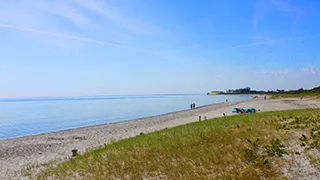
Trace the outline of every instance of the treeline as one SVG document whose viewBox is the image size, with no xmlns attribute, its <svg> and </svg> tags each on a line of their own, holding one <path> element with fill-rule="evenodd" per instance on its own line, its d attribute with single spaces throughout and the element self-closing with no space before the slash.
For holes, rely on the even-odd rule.
<svg viewBox="0 0 320 180">
<path fill-rule="evenodd" d="M 320 94 L 320 86 L 309 89 L 305 89 L 301 88 L 296 90 L 287 90 L 287 91 L 283 89 L 270 90 L 266 91 L 262 90 L 253 90 L 249 87 L 242 88 L 236 89 L 231 89 L 227 90 L 225 94 L 307 94 L 305 95 L 312 94 Z"/>
</svg>

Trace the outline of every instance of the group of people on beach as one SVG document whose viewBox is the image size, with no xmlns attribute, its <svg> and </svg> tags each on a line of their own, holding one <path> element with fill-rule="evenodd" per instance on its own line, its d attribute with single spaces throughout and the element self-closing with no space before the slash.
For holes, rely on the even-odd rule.
<svg viewBox="0 0 320 180">
<path fill-rule="evenodd" d="M 190 106 L 190 108 L 191 110 L 196 108 L 196 107 L 195 103 L 191 103 Z"/>
</svg>

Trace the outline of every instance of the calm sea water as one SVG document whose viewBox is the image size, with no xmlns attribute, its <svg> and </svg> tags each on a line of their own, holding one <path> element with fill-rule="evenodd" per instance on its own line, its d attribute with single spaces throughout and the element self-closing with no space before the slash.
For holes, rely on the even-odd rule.
<svg viewBox="0 0 320 180">
<path fill-rule="evenodd" d="M 67 129 L 122 121 L 161 114 L 189 109 L 191 103 L 195 103 L 199 106 L 224 102 L 227 98 L 230 102 L 248 100 L 252 98 L 249 96 L 233 96 L 221 95 L 217 96 L 197 95 L 137 95 L 115 96 L 84 97 L 62 98 L 49 98 L 27 99 L 0 99 L 0 139 L 4 139 L 50 132 Z"/>
</svg>

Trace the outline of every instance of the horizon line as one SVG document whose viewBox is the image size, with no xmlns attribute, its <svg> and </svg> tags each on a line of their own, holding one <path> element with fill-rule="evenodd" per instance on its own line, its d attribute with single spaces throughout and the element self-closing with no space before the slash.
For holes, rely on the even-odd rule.
<svg viewBox="0 0 320 180">
<path fill-rule="evenodd" d="M 188 95 L 203 94 L 207 94 L 205 93 L 158 93 L 154 94 L 117 94 L 99 95 L 78 95 L 72 96 L 74 95 L 68 96 L 41 96 L 35 97 L 37 96 L 25 97 L 0 97 L 0 100 L 22 100 L 27 99 L 25 100 L 34 99 L 52 99 L 77 98 L 92 98 L 99 97 L 116 96 L 140 96 L 157 95 Z"/>
</svg>

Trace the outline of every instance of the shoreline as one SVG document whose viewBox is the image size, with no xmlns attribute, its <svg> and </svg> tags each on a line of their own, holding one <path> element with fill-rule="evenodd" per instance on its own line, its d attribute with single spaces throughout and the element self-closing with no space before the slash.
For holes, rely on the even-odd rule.
<svg viewBox="0 0 320 180">
<path fill-rule="evenodd" d="M 125 120 L 114 122 L 100 124 L 94 125 L 83 126 L 79 127 L 71 128 L 60 130 L 47 132 L 36 134 L 27 135 L 23 136 L 12 137 L 3 139 L 0 139 L 0 144 L 1 142 L 1 141 L 24 138 L 48 134 L 52 133 L 56 133 L 60 132 L 73 130 L 85 128 L 95 127 L 99 126 L 103 126 L 111 124 L 121 123 L 126 122 L 140 120 L 159 117 L 162 116 L 164 116 L 172 114 L 180 113 L 184 112 L 191 111 L 190 109 L 184 109 L 186 110 L 181 110 L 169 112 L 157 115 L 153 115 L 139 118 Z M 229 102 L 227 103 L 237 103 L 246 102 L 250 101 L 254 99 L 253 96 L 255 95 L 251 94 L 230 94 L 232 97 L 232 95 L 239 96 L 251 96 L 252 98 L 248 100 L 237 101 Z M 225 104 L 227 102 L 220 102 L 222 103 L 209 104 L 196 107 L 196 109 L 204 108 L 210 106 Z M 260 96 L 265 96 L 263 95 L 257 95 Z"/>
<path fill-rule="evenodd" d="M 148 117 L 129 120 L 127 121 L 96 125 L 65 130 L 15 138 L 0 140 L 0 179 L 18 179 L 21 175 L 21 170 L 31 166 L 47 163 L 53 161 L 59 162 L 67 158 L 71 158 L 71 149 L 78 149 L 81 155 L 88 150 L 98 147 L 102 145 L 111 143 L 117 140 L 123 139 L 136 136 L 141 133 L 147 133 L 189 123 L 198 121 L 199 116 L 205 116 L 209 119 L 216 117 L 221 117 L 224 112 L 227 115 L 233 115 L 231 111 L 233 107 L 245 107 L 250 106 L 263 111 L 281 110 L 314 107 L 320 107 L 320 102 L 310 99 L 299 100 L 295 99 L 285 101 L 282 99 L 272 100 L 270 99 L 264 100 L 264 96 L 259 96 L 259 98 L 246 101 L 232 102 L 227 102 L 216 104 L 206 105 L 198 107 L 194 110 L 185 110 Z"/>
<path fill-rule="evenodd" d="M 16 139 L 31 138 L 35 136 L 39 136 L 49 134 L 62 133 L 66 131 L 71 131 L 79 129 L 90 128 L 102 126 L 106 126 L 106 125 L 122 123 L 133 121 L 142 120 L 151 118 L 155 118 L 163 116 L 165 116 L 173 114 L 181 113 L 189 111 L 193 111 L 189 109 L 185 109 L 187 110 L 174 111 L 162 114 L 149 116 L 133 119 L 126 120 L 114 122 L 99 124 L 95 125 L 91 125 L 80 127 L 71 128 L 67 129 L 60 130 L 35 134 L 23 136 L 13 137 L 4 139 L 0 139 L 0 144 L 1 142 L 1 141 L 12 140 Z M 225 102 L 222 103 L 210 104 L 197 107 L 196 108 L 196 109 L 203 108 L 210 106 L 217 105 L 225 104 Z M 250 101 L 252 100 L 248 100 L 246 101 L 241 101 L 229 102 L 232 103 L 238 103 Z"/>
</svg>

